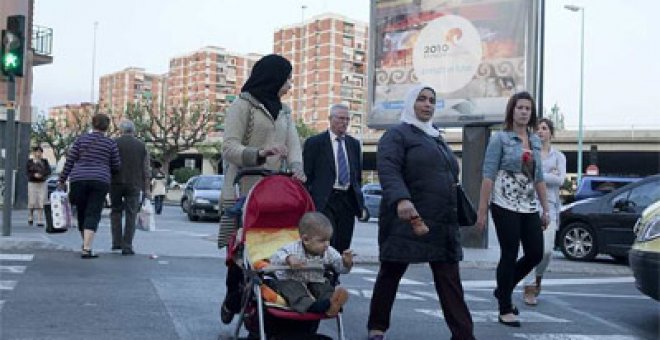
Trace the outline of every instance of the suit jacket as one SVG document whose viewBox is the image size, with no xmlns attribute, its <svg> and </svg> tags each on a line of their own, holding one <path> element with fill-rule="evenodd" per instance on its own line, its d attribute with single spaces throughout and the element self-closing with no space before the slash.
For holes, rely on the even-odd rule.
<svg viewBox="0 0 660 340">
<path fill-rule="evenodd" d="M 303 150 L 303 162 L 305 174 L 307 178 L 306 184 L 315 204 L 316 209 L 319 211 L 323 210 L 332 192 L 336 177 L 336 172 L 334 155 L 329 132 L 327 131 L 308 138 L 305 142 Z M 350 136 L 346 135 L 345 142 L 346 152 L 349 164 L 350 180 L 350 186 L 349 190 L 355 195 L 357 205 L 352 213 L 356 216 L 360 216 L 363 206 L 363 198 L 361 190 L 362 174 L 362 165 L 360 144 L 358 140 Z"/>
</svg>

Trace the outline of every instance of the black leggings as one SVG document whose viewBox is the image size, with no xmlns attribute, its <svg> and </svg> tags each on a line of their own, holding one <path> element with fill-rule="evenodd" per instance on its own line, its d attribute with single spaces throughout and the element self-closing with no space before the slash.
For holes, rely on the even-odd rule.
<svg viewBox="0 0 660 340">
<path fill-rule="evenodd" d="M 78 227 L 81 233 L 84 229 L 91 230 L 95 232 L 98 228 L 105 198 L 109 190 L 109 184 L 101 181 L 91 180 L 83 180 L 71 182 L 71 190 L 69 195 L 71 204 L 76 206 L 77 212 Z"/>
<path fill-rule="evenodd" d="M 495 204 L 490 204 L 491 211 L 501 251 L 501 256 L 497 268 L 497 288 L 494 294 L 498 300 L 500 314 L 506 314 L 512 312 L 512 305 L 511 298 L 514 287 L 542 260 L 544 249 L 542 223 L 538 213 L 520 213 L 505 209 Z M 519 246 L 522 242 L 523 256 L 518 260 Z"/>
</svg>

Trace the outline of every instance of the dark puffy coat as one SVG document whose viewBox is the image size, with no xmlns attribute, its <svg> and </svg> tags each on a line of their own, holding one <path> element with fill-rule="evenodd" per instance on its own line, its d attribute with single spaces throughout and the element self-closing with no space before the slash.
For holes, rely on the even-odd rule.
<svg viewBox="0 0 660 340">
<path fill-rule="evenodd" d="M 381 138 L 378 145 L 377 166 L 383 193 L 380 209 L 378 242 L 380 249 L 380 261 L 415 263 L 435 261 L 446 262 L 456 262 L 462 259 L 462 251 L 456 213 L 456 183 L 458 164 L 450 149 L 441 137 L 433 138 L 410 124 L 403 123 L 388 130 Z M 431 231 L 422 237 L 414 235 L 410 223 L 399 219 L 397 213 L 397 203 L 403 199 L 409 199 Z"/>
</svg>

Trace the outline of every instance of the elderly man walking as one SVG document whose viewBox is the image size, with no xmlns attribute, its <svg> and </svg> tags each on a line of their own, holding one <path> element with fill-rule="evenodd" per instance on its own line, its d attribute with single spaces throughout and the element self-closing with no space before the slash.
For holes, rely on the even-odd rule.
<svg viewBox="0 0 660 340">
<path fill-rule="evenodd" d="M 112 176 L 112 180 L 110 193 L 111 197 L 111 210 L 112 250 L 121 250 L 123 255 L 134 255 L 133 242 L 137 214 L 140 206 L 140 193 L 144 192 L 146 196 L 150 197 L 150 157 L 145 144 L 135 137 L 135 126 L 131 120 L 122 120 L 119 125 L 121 136 L 115 139 L 118 146 L 121 163 L 120 170 Z M 122 212 L 125 212 L 125 221 L 122 229 Z"/>
</svg>

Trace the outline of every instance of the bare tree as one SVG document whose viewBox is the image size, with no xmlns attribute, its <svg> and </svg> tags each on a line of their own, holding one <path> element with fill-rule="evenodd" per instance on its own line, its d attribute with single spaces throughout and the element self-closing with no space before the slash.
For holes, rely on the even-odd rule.
<svg viewBox="0 0 660 340">
<path fill-rule="evenodd" d="M 31 140 L 34 145 L 47 145 L 52 151 L 54 155 L 56 164 L 58 164 L 61 159 L 65 157 L 69 147 L 72 145 L 76 138 L 88 130 L 92 114 L 91 110 L 73 111 L 65 121 L 58 121 L 52 118 L 48 118 L 40 117 L 36 122 L 32 124 Z"/>
<path fill-rule="evenodd" d="M 218 141 L 214 142 L 201 144 L 195 148 L 202 154 L 204 159 L 208 159 L 209 160 L 215 174 L 219 173 L 219 163 L 221 159 L 222 147 L 222 142 Z"/>
<path fill-rule="evenodd" d="M 154 112 L 151 105 L 143 104 L 129 105 L 124 113 L 124 117 L 133 121 L 136 128 L 136 136 L 146 142 L 150 150 L 151 156 L 162 163 L 164 173 L 169 173 L 169 163 L 177 158 L 178 154 L 195 147 L 205 141 L 210 133 L 216 130 L 218 122 L 221 118 L 220 114 L 216 113 L 211 106 L 204 107 L 185 103 L 181 107 L 161 108 L 158 112 Z"/>
</svg>

